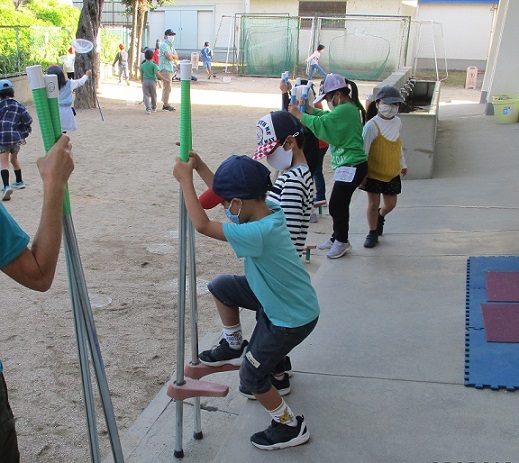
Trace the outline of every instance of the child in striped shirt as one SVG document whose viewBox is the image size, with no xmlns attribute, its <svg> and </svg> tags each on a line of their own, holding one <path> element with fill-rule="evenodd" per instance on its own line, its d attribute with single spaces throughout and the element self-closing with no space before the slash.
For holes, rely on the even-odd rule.
<svg viewBox="0 0 519 463">
<path fill-rule="evenodd" d="M 267 199 L 280 205 L 283 210 L 292 241 L 296 247 L 298 254 L 302 255 L 309 226 L 310 217 L 313 205 L 313 179 L 303 151 L 305 135 L 301 124 L 296 118 L 286 111 L 275 111 L 261 118 L 257 124 L 258 147 L 252 157 L 256 160 L 266 157 L 267 161 L 272 168 L 285 172 L 276 179 Z"/>
</svg>

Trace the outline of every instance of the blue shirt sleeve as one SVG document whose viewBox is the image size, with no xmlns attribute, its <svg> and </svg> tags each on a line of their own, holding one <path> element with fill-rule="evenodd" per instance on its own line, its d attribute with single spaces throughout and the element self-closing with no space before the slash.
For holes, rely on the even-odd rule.
<svg viewBox="0 0 519 463">
<path fill-rule="evenodd" d="M 24 232 L 10 215 L 2 204 L 0 204 L 0 268 L 4 267 L 21 254 L 27 246 L 29 242 L 29 236 Z"/>
<path fill-rule="evenodd" d="M 223 223 L 222 225 L 224 234 L 227 240 L 233 249 L 238 258 L 249 257 L 257 257 L 261 255 L 263 250 L 263 242 L 261 229 L 256 222 L 250 222 L 249 223 L 243 224 Z"/>
</svg>

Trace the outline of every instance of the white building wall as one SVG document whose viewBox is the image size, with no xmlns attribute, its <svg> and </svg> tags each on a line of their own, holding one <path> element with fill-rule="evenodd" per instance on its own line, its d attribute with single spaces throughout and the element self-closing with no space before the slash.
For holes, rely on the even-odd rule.
<svg viewBox="0 0 519 463">
<path fill-rule="evenodd" d="M 465 69 L 469 66 L 476 66 L 481 69 L 485 68 L 489 47 L 494 13 L 491 4 L 421 4 L 418 9 L 416 21 L 433 21 L 442 25 L 444 47 L 449 69 Z M 422 57 L 418 50 L 418 59 Z"/>
<path fill-rule="evenodd" d="M 493 39 L 492 49 L 495 50 L 495 54 L 485 75 L 482 96 L 487 97 L 490 106 L 493 96 L 503 95 L 514 96 L 519 95 L 519 82 L 517 78 L 519 71 L 519 56 L 517 52 L 517 25 L 519 22 L 519 2 L 516 0 L 501 0 L 499 6 L 497 26 Z"/>
<path fill-rule="evenodd" d="M 416 13 L 416 7 L 412 6 L 412 2 L 403 3 L 403 0 L 347 0 L 347 14 L 387 15 L 408 16 L 414 17 Z"/>
</svg>

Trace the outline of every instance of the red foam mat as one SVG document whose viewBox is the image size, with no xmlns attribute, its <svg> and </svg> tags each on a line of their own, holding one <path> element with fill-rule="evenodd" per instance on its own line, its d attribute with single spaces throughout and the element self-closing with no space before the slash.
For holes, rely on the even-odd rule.
<svg viewBox="0 0 519 463">
<path fill-rule="evenodd" d="M 483 318 L 486 337 L 488 342 L 519 343 L 519 303 L 513 304 L 497 303 L 499 304 L 486 304 L 482 303 L 481 306 Z"/>
<path fill-rule="evenodd" d="M 492 302 L 519 302 L 519 272 L 515 271 L 509 271 L 507 272 L 486 272 L 485 275 L 486 281 L 487 301 Z"/>
</svg>

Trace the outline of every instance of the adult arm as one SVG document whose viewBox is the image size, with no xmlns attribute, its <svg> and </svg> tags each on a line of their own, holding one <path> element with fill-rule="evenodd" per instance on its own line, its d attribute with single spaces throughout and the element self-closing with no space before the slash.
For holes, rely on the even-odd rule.
<svg viewBox="0 0 519 463">
<path fill-rule="evenodd" d="M 71 152 L 72 147 L 68 136 L 62 136 L 45 156 L 37 160 L 37 164 L 43 183 L 43 206 L 39 226 L 30 249 L 26 248 L 19 256 L 3 267 L 2 271 L 19 283 L 31 289 L 44 292 L 50 288 L 53 281 L 61 244 L 62 230 L 62 205 L 67 181 L 74 167 Z"/>
<path fill-rule="evenodd" d="M 196 194 L 193 182 L 193 170 L 197 162 L 194 157 L 190 157 L 187 163 L 178 158 L 173 171 L 175 177 L 182 187 L 186 209 L 195 229 L 200 233 L 209 237 L 223 241 L 227 241 L 223 232 L 223 228 L 221 222 L 211 221 L 200 203 Z"/>
<path fill-rule="evenodd" d="M 167 51 L 165 52 L 165 56 L 167 60 L 172 61 L 178 60 L 178 55 L 175 49 L 172 46 L 171 51 Z"/>
</svg>

